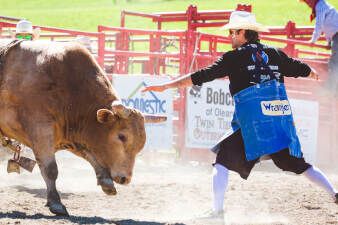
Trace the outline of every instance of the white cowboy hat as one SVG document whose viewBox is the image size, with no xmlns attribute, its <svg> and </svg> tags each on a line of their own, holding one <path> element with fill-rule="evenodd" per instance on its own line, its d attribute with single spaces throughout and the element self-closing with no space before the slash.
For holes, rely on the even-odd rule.
<svg viewBox="0 0 338 225">
<path fill-rule="evenodd" d="M 229 21 L 229 23 L 225 25 L 220 29 L 222 30 L 233 29 L 237 30 L 239 29 L 252 30 L 258 32 L 267 32 L 270 30 L 269 29 L 262 25 L 256 22 L 256 19 L 254 14 L 249 12 L 243 11 L 234 11 L 231 15 Z"/>
<path fill-rule="evenodd" d="M 33 26 L 31 22 L 25 19 L 23 20 L 21 20 L 17 23 L 16 28 L 16 33 L 27 33 L 32 34 L 33 32 Z"/>
</svg>

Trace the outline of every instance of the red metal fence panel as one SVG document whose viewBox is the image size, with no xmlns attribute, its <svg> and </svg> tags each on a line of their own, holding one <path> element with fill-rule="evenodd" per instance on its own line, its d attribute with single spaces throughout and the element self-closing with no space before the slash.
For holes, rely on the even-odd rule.
<svg viewBox="0 0 338 225">
<path fill-rule="evenodd" d="M 95 56 L 100 66 L 105 69 L 107 73 L 124 74 L 141 73 L 155 75 L 183 75 L 207 66 L 220 57 L 229 46 L 230 40 L 225 36 L 203 33 L 198 31 L 199 28 L 212 27 L 220 27 L 227 23 L 231 14 L 235 10 L 220 10 L 198 11 L 196 6 L 189 6 L 185 12 L 157 13 L 150 14 L 126 11 L 121 12 L 121 27 L 98 26 L 98 32 L 88 32 L 41 26 L 33 26 L 42 29 L 41 38 L 48 38 L 55 41 L 65 41 L 74 40 L 78 35 L 89 37 L 93 46 L 92 52 Z M 299 59 L 307 63 L 318 71 L 321 76 L 319 82 L 307 79 L 286 79 L 286 85 L 292 98 L 316 100 L 319 104 L 318 148 L 322 154 L 318 155 L 318 160 L 323 162 L 331 158 L 338 158 L 337 147 L 338 149 L 338 106 L 337 99 L 318 96 L 318 91 L 323 87 L 323 83 L 327 78 L 328 71 L 327 64 L 330 53 L 324 44 L 308 44 L 313 31 L 313 27 L 303 26 L 298 26 L 290 20 L 284 27 L 269 27 L 270 31 L 261 33 L 260 39 L 270 45 L 277 45 L 288 55 Z M 186 90 L 180 88 L 177 98 L 174 103 L 174 108 L 178 113 L 178 118 L 174 122 L 177 133 L 176 148 L 180 150 L 181 157 L 190 160 L 209 160 L 213 157 L 206 149 L 186 148 L 185 141 Z M 157 24 L 158 30 L 150 30 L 130 28 L 126 28 L 126 16 L 141 17 L 150 19 Z M 0 17 L 0 37 L 9 38 L 8 30 L 17 25 L 3 20 L 17 21 L 18 18 Z M 164 23 L 180 22 L 184 20 L 187 24 L 186 31 L 167 31 L 161 30 Z M 238 5 L 236 10 L 252 11 L 251 5 Z M 319 40 L 326 40 L 322 36 Z"/>
</svg>

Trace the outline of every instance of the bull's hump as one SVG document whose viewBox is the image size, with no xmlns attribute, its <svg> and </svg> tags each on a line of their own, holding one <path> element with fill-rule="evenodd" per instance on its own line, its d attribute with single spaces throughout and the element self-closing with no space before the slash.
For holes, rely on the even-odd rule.
<svg viewBox="0 0 338 225">
<path fill-rule="evenodd" d="M 61 43 L 44 40 L 37 40 L 35 41 L 25 41 L 21 43 L 21 47 L 22 49 L 34 52 L 64 52 L 66 44 L 65 43 Z"/>
<path fill-rule="evenodd" d="M 25 41 L 21 43 L 21 48 L 27 50 L 41 52 L 48 52 L 49 54 L 56 53 L 62 53 L 68 50 L 81 48 L 79 44 L 75 42 L 58 42 L 46 40 L 38 40 L 34 41 Z"/>
</svg>

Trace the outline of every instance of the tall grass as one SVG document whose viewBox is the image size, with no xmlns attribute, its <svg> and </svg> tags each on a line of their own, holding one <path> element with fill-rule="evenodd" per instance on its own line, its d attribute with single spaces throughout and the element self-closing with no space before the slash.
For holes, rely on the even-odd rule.
<svg viewBox="0 0 338 225">
<path fill-rule="evenodd" d="M 0 15 L 13 17 L 26 18 L 36 25 L 47 26 L 86 31 L 97 31 L 97 25 L 115 26 L 119 26 L 121 11 L 124 10 L 148 13 L 161 12 L 186 11 L 189 5 L 196 5 L 199 10 L 226 10 L 235 9 L 239 3 L 252 5 L 252 9 L 256 16 L 257 21 L 267 26 L 285 26 L 290 20 L 295 22 L 297 26 L 306 25 L 314 25 L 314 22 L 311 24 L 309 20 L 309 15 L 311 11 L 307 5 L 296 0 L 193 0 L 195 1 L 187 0 L 47 0 L 0 0 Z M 157 25 L 148 18 L 131 17 L 126 16 L 126 26 L 132 28 L 157 29 Z M 174 30 L 185 30 L 188 25 L 184 22 L 177 23 L 163 23 L 163 29 Z M 217 28 L 204 28 L 198 30 L 202 32 L 223 35 L 226 34 Z M 139 44 L 134 46 L 136 51 L 143 51 L 149 48 L 143 44 Z M 231 45 L 218 45 L 218 51 L 225 51 L 231 49 Z M 329 0 L 330 4 L 338 9 L 338 0 Z M 263 42 L 278 47 L 282 47 L 286 44 L 277 43 Z M 208 43 L 202 43 L 202 49 L 208 49 Z M 306 47 L 299 47 L 302 49 L 314 49 Z M 323 50 L 319 50 L 323 52 L 330 52 Z"/>
<path fill-rule="evenodd" d="M 121 10 L 125 10 L 149 13 L 158 12 L 185 11 L 189 5 L 196 5 L 199 10 L 216 10 L 235 9 L 238 3 L 251 4 L 258 21 L 265 25 L 284 26 L 290 20 L 294 21 L 298 25 L 311 25 L 309 18 L 310 10 L 306 5 L 295 0 L 198 0 L 191 1 L 187 0 L 90 0 L 0 0 L 0 15 L 5 16 L 24 18 L 31 20 L 33 24 L 82 30 L 87 31 L 97 31 L 97 25 L 119 26 Z M 134 19 L 130 18 L 127 18 L 127 26 L 131 27 L 153 29 L 157 26 L 152 23 L 150 19 Z M 172 29 L 185 29 L 186 23 L 169 23 L 163 28 Z M 329 0 L 330 4 L 337 8 L 338 6 L 338 0 Z"/>
</svg>

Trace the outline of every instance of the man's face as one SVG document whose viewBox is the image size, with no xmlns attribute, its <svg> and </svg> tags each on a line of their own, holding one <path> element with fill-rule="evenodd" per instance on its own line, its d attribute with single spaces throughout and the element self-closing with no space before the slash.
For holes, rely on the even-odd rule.
<svg viewBox="0 0 338 225">
<path fill-rule="evenodd" d="M 239 47 L 245 43 L 246 43 L 245 34 L 245 30 L 229 30 L 229 34 L 228 37 L 231 41 L 232 45 L 232 48 L 235 49 Z"/>
<path fill-rule="evenodd" d="M 16 39 L 19 39 L 32 40 L 32 34 L 26 33 L 18 33 L 15 35 Z"/>
</svg>

